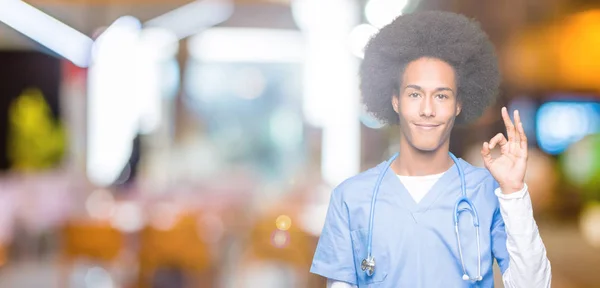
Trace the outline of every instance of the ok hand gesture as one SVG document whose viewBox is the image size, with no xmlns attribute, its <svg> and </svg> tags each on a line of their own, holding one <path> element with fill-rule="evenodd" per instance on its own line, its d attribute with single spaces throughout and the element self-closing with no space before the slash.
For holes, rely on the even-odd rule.
<svg viewBox="0 0 600 288">
<path fill-rule="evenodd" d="M 520 191 L 524 185 L 524 179 L 526 171 L 528 154 L 527 139 L 522 124 L 518 110 L 514 110 L 514 117 L 515 123 L 513 124 L 505 107 L 503 107 L 501 111 L 506 128 L 508 141 L 501 132 L 496 135 L 489 142 L 484 142 L 481 152 L 485 167 L 487 168 L 499 184 L 503 194 L 508 194 Z M 491 154 L 491 150 L 498 146 L 500 147 L 501 155 L 495 158 Z"/>
</svg>

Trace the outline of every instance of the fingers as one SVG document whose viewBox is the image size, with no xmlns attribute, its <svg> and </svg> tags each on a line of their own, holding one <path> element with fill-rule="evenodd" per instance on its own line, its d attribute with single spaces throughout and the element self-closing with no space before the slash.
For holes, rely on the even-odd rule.
<svg viewBox="0 0 600 288">
<path fill-rule="evenodd" d="M 488 167 L 489 163 L 490 165 L 492 161 L 491 150 L 489 147 L 489 143 L 488 142 L 484 142 L 483 145 L 481 152 L 482 157 L 484 161 L 485 166 Z"/>
<path fill-rule="evenodd" d="M 516 116 L 518 120 L 518 123 L 516 119 L 517 136 L 518 134 L 520 139 L 519 143 L 519 147 L 522 149 L 527 149 L 528 146 L 526 134 L 525 134 L 522 122 L 521 122 L 519 114 L 517 112 Z"/>
<path fill-rule="evenodd" d="M 508 142 L 504 135 L 501 133 L 499 133 L 496 135 L 490 140 L 489 144 L 489 148 L 490 150 L 494 149 L 498 144 L 500 147 L 504 147 Z"/>
<path fill-rule="evenodd" d="M 514 141 L 515 141 L 517 145 L 520 145 L 521 140 L 519 131 L 518 131 L 520 126 L 522 125 L 520 118 L 520 116 L 518 110 L 516 110 L 512 113 L 514 113 L 514 117 L 515 133 Z"/>
<path fill-rule="evenodd" d="M 506 126 L 508 141 L 513 141 L 513 140 L 515 136 L 515 127 L 512 122 L 510 118 L 506 107 L 503 107 L 501 110 L 502 117 L 505 125 Z"/>
</svg>

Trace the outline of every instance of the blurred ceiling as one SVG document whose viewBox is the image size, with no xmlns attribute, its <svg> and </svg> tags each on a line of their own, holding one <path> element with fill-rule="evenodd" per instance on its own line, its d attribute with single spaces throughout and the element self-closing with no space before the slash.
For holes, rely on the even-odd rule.
<svg viewBox="0 0 600 288">
<path fill-rule="evenodd" d="M 98 29 L 109 25 L 121 16 L 129 15 L 138 18 L 142 23 L 194 1 L 188 0 L 63 0 L 27 0 L 26 2 L 75 29 L 89 36 L 93 36 Z M 288 29 L 297 29 L 293 20 L 289 6 L 289 0 L 233 0 L 235 7 L 234 15 L 227 22 L 222 24 L 227 26 L 268 27 Z M 39 48 L 38 44 L 4 24 L 0 22 L 0 49 L 34 49 Z M 256 17 L 259 13 L 262 17 Z"/>
<path fill-rule="evenodd" d="M 106 5 L 101 3 L 110 1 L 99 0 L 97 4 L 67 4 L 64 2 L 75 3 L 85 1 L 34 0 L 36 1 L 26 1 L 38 9 L 81 32 L 89 36 L 93 35 L 96 29 L 110 25 L 113 21 L 124 15 L 130 15 L 139 19 L 143 22 L 172 10 L 190 1 L 184 0 L 155 1 L 163 3 L 144 4 L 124 3 Z M 38 47 L 37 43 L 29 39 L 5 24 L 0 23 L 0 49 L 30 49 Z M 147 0 L 132 0 L 131 2 L 139 2 Z M 95 0 L 91 0 L 90 2 L 96 2 Z"/>
<path fill-rule="evenodd" d="M 470 0 L 420 0 L 417 10 L 445 10 L 458 12 L 480 21 L 482 26 L 501 51 L 501 63 L 505 72 L 507 82 L 528 89 L 536 89 L 541 85 L 555 84 L 566 87 L 599 87 L 595 78 L 600 72 L 600 67 L 588 65 L 590 61 L 600 63 L 600 57 L 594 48 L 600 46 L 600 13 L 584 14 L 578 18 L 568 17 L 582 11 L 600 7 L 600 0 L 514 0 L 492 1 Z M 142 23 L 194 1 L 186 0 L 27 0 L 28 3 L 92 38 L 100 28 L 108 26 L 121 16 L 130 15 L 139 19 Z M 297 29 L 289 5 L 292 0 L 232 0 L 235 4 L 235 9 L 230 19 L 217 26 L 252 27 L 262 27 L 286 29 Z M 39 49 L 40 45 L 0 22 L 0 49 Z M 572 59 L 570 51 L 579 51 L 580 57 Z M 363 5 L 369 0 L 347 0 L 357 2 Z M 563 79 L 575 79 L 567 83 Z"/>
<path fill-rule="evenodd" d="M 501 44 L 511 34 L 524 28 L 527 24 L 554 18 L 562 11 L 566 11 L 568 7 L 574 6 L 589 5 L 588 0 L 515 0 L 493 1 L 467 0 L 420 0 L 418 9 L 423 10 L 436 9 L 456 11 L 479 20 L 484 28 L 489 33 L 496 44 Z M 91 37 L 97 29 L 109 25 L 120 16 L 131 15 L 143 22 L 194 1 L 190 0 L 25 0 L 30 4 L 81 32 Z M 233 17 L 223 25 L 236 26 L 285 28 L 295 29 L 295 25 L 288 4 L 293 0 L 233 0 L 236 7 Z M 0 22 L 0 49 L 29 49 L 38 46 L 33 42 Z M 347 0 L 359 2 L 363 6 L 368 0 Z"/>
</svg>

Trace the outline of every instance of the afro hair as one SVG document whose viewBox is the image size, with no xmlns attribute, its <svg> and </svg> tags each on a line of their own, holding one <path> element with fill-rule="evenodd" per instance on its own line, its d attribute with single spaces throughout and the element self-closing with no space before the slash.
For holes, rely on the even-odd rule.
<svg viewBox="0 0 600 288">
<path fill-rule="evenodd" d="M 362 99 L 367 111 L 384 124 L 398 124 L 399 119 L 391 104 L 391 98 L 399 92 L 401 76 L 407 64 L 422 57 L 437 58 L 453 66 L 457 78 L 458 101 L 463 106 L 456 120 L 457 125 L 469 123 L 480 117 L 488 106 L 494 103 L 499 90 L 501 77 L 493 44 L 477 22 L 455 13 L 438 11 L 425 11 L 400 16 L 379 31 L 369 42 L 365 48 L 365 55 L 360 70 L 360 87 Z"/>
</svg>

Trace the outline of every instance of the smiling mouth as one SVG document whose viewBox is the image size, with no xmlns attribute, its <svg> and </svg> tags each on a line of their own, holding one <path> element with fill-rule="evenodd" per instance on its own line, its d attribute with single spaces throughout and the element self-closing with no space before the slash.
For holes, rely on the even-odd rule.
<svg viewBox="0 0 600 288">
<path fill-rule="evenodd" d="M 442 124 L 420 124 L 414 123 L 414 125 L 418 128 L 425 130 L 430 130 L 435 128 L 441 125 Z"/>
</svg>

